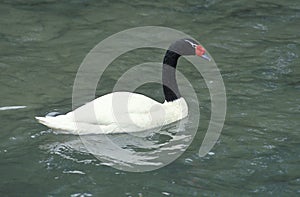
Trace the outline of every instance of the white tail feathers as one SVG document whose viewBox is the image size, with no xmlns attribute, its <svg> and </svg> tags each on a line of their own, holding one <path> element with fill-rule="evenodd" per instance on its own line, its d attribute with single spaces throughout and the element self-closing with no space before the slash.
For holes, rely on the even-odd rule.
<svg viewBox="0 0 300 197">
<path fill-rule="evenodd" d="M 61 116 L 51 117 L 35 117 L 40 123 L 46 126 L 54 129 L 59 131 L 59 133 L 68 133 L 77 134 L 77 132 L 75 133 L 73 133 L 77 130 L 76 123 L 72 121 L 64 115 L 59 115 Z"/>
<path fill-rule="evenodd" d="M 65 134 L 81 135 L 92 134 L 96 134 L 117 133 L 121 133 L 120 129 L 116 129 L 118 128 L 116 124 L 114 123 L 107 125 L 101 125 L 93 124 L 82 122 L 77 122 L 73 120 L 70 116 L 64 115 L 59 115 L 61 116 L 51 117 L 35 117 L 40 123 L 50 128 L 54 129 L 56 133 Z"/>
</svg>

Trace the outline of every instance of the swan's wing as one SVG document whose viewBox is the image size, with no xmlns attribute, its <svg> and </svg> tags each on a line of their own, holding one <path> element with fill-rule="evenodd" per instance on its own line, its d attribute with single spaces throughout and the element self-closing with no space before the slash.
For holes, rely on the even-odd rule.
<svg viewBox="0 0 300 197">
<path fill-rule="evenodd" d="M 143 95 L 134 93 L 126 92 L 115 92 L 103 96 L 96 99 L 86 104 L 67 114 L 67 116 L 73 117 L 75 122 L 82 122 L 94 124 L 108 125 L 116 122 L 121 123 L 126 123 L 131 122 L 130 119 L 138 120 L 138 119 L 142 122 L 146 122 L 149 117 L 149 113 L 155 110 L 161 106 L 161 104 L 154 100 L 150 98 Z"/>
</svg>

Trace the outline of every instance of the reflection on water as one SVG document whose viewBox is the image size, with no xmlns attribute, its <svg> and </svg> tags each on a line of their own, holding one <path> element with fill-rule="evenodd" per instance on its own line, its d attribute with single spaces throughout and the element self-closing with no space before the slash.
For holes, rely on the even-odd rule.
<svg viewBox="0 0 300 197">
<path fill-rule="evenodd" d="M 51 153 L 60 155 L 67 159 L 76 160 L 76 158 L 72 158 L 73 151 L 77 151 L 79 153 L 83 153 L 92 154 L 101 161 L 101 165 L 107 165 L 121 170 L 137 172 L 153 170 L 166 165 L 173 161 L 177 158 L 185 151 L 192 141 L 194 133 L 188 132 L 194 130 L 188 127 L 188 117 L 182 120 L 163 127 L 160 131 L 154 130 L 149 130 L 141 132 L 106 135 L 93 135 L 71 136 L 68 140 L 61 143 L 54 143 L 42 146 L 43 149 L 49 149 Z M 86 160 L 76 162 L 86 162 Z"/>
</svg>

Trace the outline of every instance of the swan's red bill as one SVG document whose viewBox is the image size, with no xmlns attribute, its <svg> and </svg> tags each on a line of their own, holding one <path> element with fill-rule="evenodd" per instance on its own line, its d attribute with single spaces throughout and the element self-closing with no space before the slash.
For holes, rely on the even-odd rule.
<svg viewBox="0 0 300 197">
<path fill-rule="evenodd" d="M 201 57 L 204 53 L 205 55 L 206 50 L 200 45 L 197 45 L 196 48 L 196 55 L 200 56 Z"/>
<path fill-rule="evenodd" d="M 208 61 L 211 61 L 211 58 L 206 54 L 206 50 L 201 45 L 197 45 L 195 49 L 196 55 L 199 56 Z"/>
</svg>

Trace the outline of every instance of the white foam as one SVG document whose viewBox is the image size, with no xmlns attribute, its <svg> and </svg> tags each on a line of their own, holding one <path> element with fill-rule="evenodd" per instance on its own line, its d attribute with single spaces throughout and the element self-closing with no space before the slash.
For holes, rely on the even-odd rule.
<svg viewBox="0 0 300 197">
<path fill-rule="evenodd" d="M 28 107 L 26 106 L 3 106 L 5 107 L 0 107 L 0 111 L 10 110 L 21 109 Z"/>
</svg>

